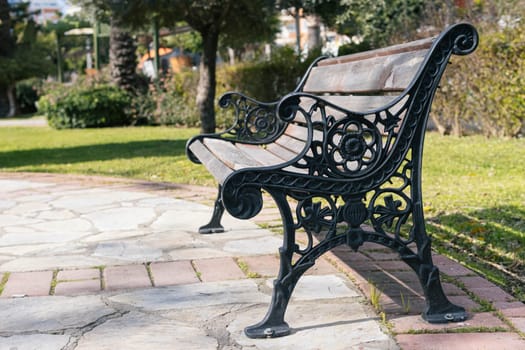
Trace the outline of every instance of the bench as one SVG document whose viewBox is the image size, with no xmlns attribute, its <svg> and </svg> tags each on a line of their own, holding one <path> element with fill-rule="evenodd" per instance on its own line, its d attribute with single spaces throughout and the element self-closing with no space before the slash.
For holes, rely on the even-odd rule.
<svg viewBox="0 0 525 350">
<path fill-rule="evenodd" d="M 465 320 L 467 315 L 463 307 L 452 304 L 443 292 L 438 269 L 432 262 L 430 237 L 426 234 L 421 192 L 422 154 L 426 125 L 434 94 L 451 55 L 465 55 L 474 51 L 478 42 L 476 29 L 465 22 L 448 28 L 436 37 L 340 57 L 317 59 L 310 67 L 294 91 L 276 102 L 263 103 L 236 92 L 226 93 L 218 100 L 221 107 L 234 109 L 236 117 L 234 125 L 222 133 L 197 135 L 187 142 L 187 155 L 192 161 L 203 164 L 219 183 L 219 191 L 211 221 L 199 229 L 201 233 L 223 232 L 220 221 L 225 208 L 234 218 L 249 219 L 258 214 L 263 206 L 262 191 L 270 195 L 280 211 L 283 227 L 283 244 L 280 250 L 280 271 L 274 283 L 272 299 L 268 312 L 262 321 L 245 329 L 246 336 L 253 338 L 284 336 L 291 331 L 284 319 L 286 309 L 296 283 L 322 254 L 340 245 L 348 245 L 355 251 L 367 241 L 391 248 L 416 272 L 427 302 L 422 317 L 431 324 Z M 295 240 L 299 233 L 306 238 L 301 242 Z"/>
</svg>

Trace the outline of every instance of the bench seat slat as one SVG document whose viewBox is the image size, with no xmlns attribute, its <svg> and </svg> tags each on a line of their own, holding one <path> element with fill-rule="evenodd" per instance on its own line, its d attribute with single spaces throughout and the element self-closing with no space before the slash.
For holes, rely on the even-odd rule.
<svg viewBox="0 0 525 350">
<path fill-rule="evenodd" d="M 201 162 L 215 178 L 221 185 L 228 175 L 232 173 L 233 169 L 229 167 L 218 159 L 215 156 L 200 140 L 196 140 L 190 144 L 189 147 L 191 151 Z"/>
<path fill-rule="evenodd" d="M 233 143 L 224 140 L 211 138 L 206 138 L 208 139 L 204 139 L 204 144 L 213 154 L 230 168 L 235 170 L 240 169 L 246 167 L 254 167 L 261 166 L 261 163 L 258 162 L 252 157 L 238 149 Z"/>
<path fill-rule="evenodd" d="M 236 146 L 239 150 L 245 154 L 251 156 L 255 160 L 262 166 L 267 166 L 279 164 L 286 160 L 274 154 L 266 149 L 262 147 L 257 145 L 241 144 L 237 143 Z"/>
</svg>

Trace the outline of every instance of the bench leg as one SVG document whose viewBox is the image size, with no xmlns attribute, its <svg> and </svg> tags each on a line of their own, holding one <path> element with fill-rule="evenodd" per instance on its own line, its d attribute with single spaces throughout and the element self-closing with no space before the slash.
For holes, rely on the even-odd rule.
<svg viewBox="0 0 525 350">
<path fill-rule="evenodd" d="M 225 209 L 221 197 L 221 186 L 219 185 L 217 198 L 215 202 L 212 217 L 209 223 L 205 225 L 200 227 L 198 231 L 200 234 L 204 234 L 219 233 L 224 232 L 224 228 L 221 224 L 221 220 Z"/>
<path fill-rule="evenodd" d="M 273 193 L 269 191 L 279 208 L 281 214 L 283 225 L 283 246 L 279 249 L 280 257 L 280 268 L 278 278 L 274 281 L 274 285 L 271 303 L 266 315 L 261 322 L 245 328 L 245 334 L 250 338 L 267 338 L 284 336 L 290 334 L 290 327 L 284 320 L 284 316 L 293 291 L 299 279 L 309 267 L 313 266 L 315 262 L 306 262 L 292 265 L 292 257 L 296 248 L 295 241 L 295 230 L 291 211 L 285 195 L 281 193 Z"/>
<path fill-rule="evenodd" d="M 438 267 L 432 265 L 420 265 L 418 276 L 424 291 L 426 302 L 426 307 L 422 314 L 423 319 L 430 323 L 437 323 L 460 322 L 466 320 L 467 316 L 466 310 L 462 307 L 454 304 L 450 302 L 444 293 L 440 280 Z"/>
</svg>

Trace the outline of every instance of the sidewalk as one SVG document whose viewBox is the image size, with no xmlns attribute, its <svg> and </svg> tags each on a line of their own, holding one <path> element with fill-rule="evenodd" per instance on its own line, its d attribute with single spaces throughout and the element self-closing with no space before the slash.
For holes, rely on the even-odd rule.
<svg viewBox="0 0 525 350">
<path fill-rule="evenodd" d="M 195 230 L 209 219 L 216 190 L 197 186 L 159 184 L 109 178 L 40 174 L 0 174 L 0 318 L 0 349 L 356 349 L 447 349 L 458 346 L 464 349 L 525 349 L 525 306 L 496 286 L 449 259 L 436 254 L 435 262 L 444 274 L 444 288 L 452 301 L 466 307 L 472 315 L 466 322 L 446 325 L 430 325 L 420 319 L 423 301 L 415 274 L 391 252 L 377 245 L 367 244 L 357 253 L 341 247 L 326 255 L 299 281 L 287 313 L 287 320 L 293 328 L 293 334 L 283 338 L 255 340 L 245 337 L 242 332 L 244 327 L 259 321 L 264 316 L 270 300 L 272 281 L 278 270 L 277 248 L 282 244 L 280 235 L 261 228 L 279 224 L 277 209 L 268 207 L 253 221 L 243 221 L 225 216 L 226 233 L 199 236 Z M 372 305 L 384 312 L 386 323 L 373 309 Z"/>
</svg>

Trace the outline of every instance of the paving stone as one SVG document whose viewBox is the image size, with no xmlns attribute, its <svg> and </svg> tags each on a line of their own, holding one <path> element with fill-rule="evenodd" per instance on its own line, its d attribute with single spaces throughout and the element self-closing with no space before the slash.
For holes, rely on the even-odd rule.
<svg viewBox="0 0 525 350">
<path fill-rule="evenodd" d="M 57 278 L 58 281 L 65 280 L 77 280 L 96 279 L 100 279 L 100 270 L 96 268 L 89 269 L 85 269 L 65 270 L 58 271 Z"/>
<path fill-rule="evenodd" d="M 455 285 L 451 283 L 443 282 L 442 285 L 445 295 L 449 296 L 456 295 L 466 295 L 466 293 L 461 289 Z"/>
<path fill-rule="evenodd" d="M 509 320 L 515 328 L 519 330 L 521 333 L 525 334 L 525 317 L 509 317 Z"/>
<path fill-rule="evenodd" d="M 101 291 L 101 283 L 99 279 L 92 279 L 88 280 L 70 281 L 65 282 L 61 282 L 56 284 L 54 295 L 72 295 L 91 294 L 96 293 Z"/>
<path fill-rule="evenodd" d="M 193 350 L 214 350 L 218 348 L 218 341 L 211 336 L 208 336 L 205 329 L 201 329 L 196 325 L 179 321 L 167 320 L 163 318 L 136 312 L 132 312 L 120 318 L 110 320 L 92 330 L 82 336 L 78 343 L 76 350 L 89 350 L 93 349 L 102 350 L 112 350 L 116 349 L 139 350 L 147 349 L 166 350 L 178 349 Z"/>
<path fill-rule="evenodd" d="M 66 329 L 82 327 L 92 323 L 101 318 L 115 313 L 114 309 L 106 305 L 99 296 L 79 296 L 75 297 L 49 296 L 50 297 L 5 299 L 0 299 L 0 319 L 10 321 L 6 322 L 0 322 L 0 334 L 15 333 L 25 333 L 36 332 L 45 333 L 58 332 Z"/>
<path fill-rule="evenodd" d="M 481 288 L 492 288 L 497 287 L 496 285 L 479 276 L 466 276 L 464 277 L 460 277 L 459 280 L 464 284 L 466 288 L 470 289 Z"/>
<path fill-rule="evenodd" d="M 87 232 L 78 231 L 74 232 L 66 230 L 57 230 L 53 231 L 42 232 L 20 233 L 11 233 L 5 234 L 0 237 L 0 246 L 27 245 L 32 244 L 55 243 L 62 243 L 74 241 L 78 239 L 87 235 Z"/>
<path fill-rule="evenodd" d="M 451 296 L 447 296 L 450 302 L 463 307 L 468 311 L 473 311 L 480 308 L 480 305 L 465 295 L 461 295 L 457 296 L 449 295 Z"/>
<path fill-rule="evenodd" d="M 109 258 L 128 261 L 141 262 L 154 261 L 160 258 L 163 254 L 161 249 L 150 247 L 141 241 L 137 242 L 130 242 L 114 241 L 110 242 L 103 242 L 98 244 L 92 256 L 99 257 Z"/>
<path fill-rule="evenodd" d="M 507 293 L 498 287 L 483 287 L 479 288 L 470 288 L 468 289 L 482 299 L 492 302 L 511 302 L 517 300 L 513 296 Z"/>
<path fill-rule="evenodd" d="M 397 333 L 407 333 L 413 330 L 443 331 L 443 332 L 454 329 L 457 330 L 474 327 L 493 328 L 499 328 L 507 330 L 510 328 L 498 318 L 490 313 L 484 312 L 486 313 L 475 313 L 469 316 L 467 320 L 463 322 L 454 322 L 442 324 L 431 324 L 423 320 L 421 316 L 415 316 L 413 315 L 396 317 L 390 320 L 393 325 L 393 330 Z"/>
<path fill-rule="evenodd" d="M 53 187 L 54 185 L 52 184 L 33 181 L 13 180 L 4 179 L 0 179 L 0 188 L 2 188 L 2 192 L 13 192 L 28 189 L 35 189 L 47 187 Z"/>
<path fill-rule="evenodd" d="M 200 281 L 190 261 L 175 261 L 173 262 L 159 262 L 150 264 L 150 268 L 152 273 L 155 286 L 164 286 L 182 284 L 198 283 Z"/>
<path fill-rule="evenodd" d="M 435 263 L 438 267 L 440 271 L 441 272 L 449 276 L 455 277 L 460 276 L 470 276 L 474 274 L 474 272 L 463 266 L 458 263 L 456 263 L 448 265 L 439 265 Z"/>
<path fill-rule="evenodd" d="M 41 211 L 48 210 L 51 208 L 48 204 L 40 202 L 28 202 L 24 203 L 21 203 L 5 211 L 3 213 L 14 215 L 21 215 L 27 217 L 33 217 L 30 215 Z"/>
<path fill-rule="evenodd" d="M 66 335 L 44 334 L 31 334 L 29 335 L 14 335 L 7 337 L 0 337 L 0 349 L 11 350 L 61 350 L 69 343 L 70 336 Z"/>
<path fill-rule="evenodd" d="M 135 288 L 139 288 L 152 287 L 152 285 L 145 266 L 141 264 L 139 265 L 111 266 L 104 269 L 103 273 L 105 280 L 105 290 L 111 291 L 112 290 Z"/>
<path fill-rule="evenodd" d="M 98 230 L 126 230 L 139 228 L 140 226 L 150 222 L 156 218 L 156 214 L 152 208 L 114 208 L 105 210 L 101 210 L 85 214 L 81 217 L 88 219 Z"/>
<path fill-rule="evenodd" d="M 211 258 L 230 257 L 234 255 L 229 252 L 225 252 L 219 248 L 215 248 L 209 247 L 211 248 L 195 248 L 177 249 L 169 251 L 168 254 L 171 260 L 190 260 Z"/>
<path fill-rule="evenodd" d="M 480 350 L 484 349 L 513 350 L 525 348 L 525 340 L 521 339 L 517 334 L 511 333 L 502 333 L 469 333 L 447 334 L 421 334 L 415 335 L 403 334 L 396 337 L 397 342 L 403 350 L 448 350 L 456 348 L 463 350 Z"/>
<path fill-rule="evenodd" d="M 260 276 L 271 277 L 276 277 L 279 271 L 279 258 L 275 255 L 247 256 L 240 258 L 240 260 L 246 263 L 248 268 L 248 271 L 259 274 Z"/>
<path fill-rule="evenodd" d="M 246 278 L 246 277 L 235 261 L 231 258 L 214 258 L 212 259 L 203 259 L 195 260 L 193 263 L 198 273 L 200 273 L 200 279 L 204 282 L 211 282 L 227 280 L 238 279 Z"/>
<path fill-rule="evenodd" d="M 39 271 L 37 272 L 17 272 L 11 273 L 2 293 L 1 297 L 11 297 L 15 295 L 40 296 L 44 296 L 49 294 L 51 282 L 53 275 L 53 271 Z"/>
<path fill-rule="evenodd" d="M 505 316 L 510 317 L 525 317 L 525 303 L 521 302 L 496 302 L 492 304 L 494 305 L 493 306 L 500 310 Z"/>
<path fill-rule="evenodd" d="M 58 256 L 51 256 L 33 257 L 17 258 L 1 265 L 0 266 L 0 271 L 24 271 L 33 270 L 36 268 L 45 269 L 68 268 L 75 268 L 90 267 L 103 265 L 107 262 L 99 258 L 87 257 L 83 255 L 60 255 Z"/>
<path fill-rule="evenodd" d="M 38 223 L 43 221 L 41 220 L 40 220 L 29 218 L 24 217 L 20 215 L 12 215 L 0 214 L 0 223 L 1 221 L 3 227 L 5 227 L 15 225 L 24 225 Z"/>
<path fill-rule="evenodd" d="M 282 244 L 282 238 L 275 236 L 268 236 L 255 239 L 239 240 L 234 241 L 230 241 L 225 244 L 223 249 L 228 252 L 232 253 L 239 256 L 245 255 L 262 254 L 268 254 L 277 253 L 279 250 L 279 248 Z"/>
<path fill-rule="evenodd" d="M 32 224 L 28 226 L 38 231 L 55 233 L 56 232 L 70 233 L 83 232 L 89 232 L 93 228 L 91 222 L 82 218 L 72 218 L 74 219 L 60 220 L 47 220 L 44 222 Z"/>
<path fill-rule="evenodd" d="M 248 326 L 260 321 L 266 312 L 266 308 L 260 307 L 236 313 L 236 317 L 228 326 L 228 330 L 231 334 L 231 338 L 245 349 L 271 350 L 322 349 L 338 350 L 357 349 L 373 349 L 390 350 L 399 349 L 394 340 L 381 331 L 378 325 L 377 318 L 369 315 L 367 309 L 361 304 L 353 302 L 341 302 L 341 300 L 335 300 L 331 302 L 291 302 L 286 315 L 286 320 L 292 328 L 292 333 L 285 337 L 261 339 L 249 339 L 243 333 L 243 329 Z"/>
<path fill-rule="evenodd" d="M 332 264 L 327 261 L 327 260 L 323 258 L 320 258 L 316 260 L 315 265 L 308 269 L 305 275 L 318 275 L 335 274 L 339 273 L 338 269 Z"/>
<path fill-rule="evenodd" d="M 82 189 L 74 191 L 70 191 L 65 195 L 49 203 L 56 208 L 63 208 L 82 213 L 89 213 L 98 210 L 111 208 L 117 203 L 121 203 L 126 201 L 130 201 L 152 197 L 152 195 L 144 192 L 120 191 L 109 188 L 104 189 L 100 188 L 93 188 L 91 189 Z"/>
<path fill-rule="evenodd" d="M 346 298 L 352 298 L 362 296 L 358 292 L 348 287 L 348 286 L 344 279 L 336 275 L 304 275 L 299 281 L 296 286 L 292 295 L 292 300 L 308 300 L 323 299 Z M 273 287 L 273 284 L 269 284 L 270 287 Z"/>
<path fill-rule="evenodd" d="M 149 311 L 175 310 L 182 309 L 199 309 L 217 305 L 229 304 L 244 304 L 269 303 L 271 297 L 259 291 L 258 286 L 255 281 L 247 279 L 242 280 L 238 280 L 204 283 L 172 286 L 138 290 L 128 292 L 115 295 L 108 298 L 110 301 L 119 303 L 128 304 L 134 307 Z"/>
</svg>

